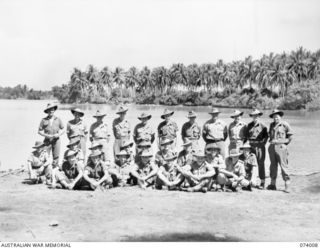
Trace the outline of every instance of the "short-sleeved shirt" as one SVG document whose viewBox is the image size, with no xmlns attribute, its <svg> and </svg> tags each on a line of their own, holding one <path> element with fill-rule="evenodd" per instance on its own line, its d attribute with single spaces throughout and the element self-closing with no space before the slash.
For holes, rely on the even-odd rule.
<svg viewBox="0 0 320 249">
<path fill-rule="evenodd" d="M 239 160 L 234 164 L 233 165 L 232 158 L 228 157 L 227 157 L 225 161 L 226 166 L 226 170 L 233 173 L 239 177 L 245 177 L 246 173 L 245 174 L 245 169 L 244 162 L 240 160 Z"/>
<path fill-rule="evenodd" d="M 267 127 L 262 123 L 260 122 L 254 123 L 256 122 L 250 122 L 247 127 L 247 138 L 251 143 L 252 141 L 259 142 L 266 142 L 268 137 Z"/>
<path fill-rule="evenodd" d="M 153 136 L 154 138 L 155 133 L 152 127 L 149 123 L 145 124 L 140 123 L 138 124 L 137 124 L 134 130 L 134 135 L 133 133 L 134 138 L 137 143 L 138 144 L 142 142 L 143 141 L 150 141 L 151 143 Z"/>
<path fill-rule="evenodd" d="M 293 135 L 293 133 L 292 129 L 288 123 L 284 121 L 280 121 L 277 125 L 274 121 L 270 124 L 269 135 L 271 140 L 280 140 L 288 138 L 289 135 Z"/>
<path fill-rule="evenodd" d="M 126 181 L 127 180 L 130 178 L 130 174 L 132 170 L 136 169 L 136 166 L 132 163 L 134 162 L 127 162 L 122 165 L 120 165 L 120 162 L 116 162 L 110 167 L 115 170 L 116 170 L 116 172 L 122 176 L 122 180 Z"/>
<path fill-rule="evenodd" d="M 65 161 L 62 165 L 62 170 L 69 180 L 70 179 L 74 179 L 79 175 L 81 168 L 81 167 L 77 162 L 73 165 L 72 165 L 67 161 Z"/>
<path fill-rule="evenodd" d="M 197 161 L 193 160 L 190 165 L 186 165 L 183 169 L 187 171 L 189 171 L 194 175 L 195 175 L 199 176 L 204 174 L 209 171 L 210 171 L 210 168 L 206 161 L 202 162 L 200 166 Z"/>
<path fill-rule="evenodd" d="M 45 150 L 41 152 L 39 156 L 36 156 L 35 153 L 31 153 L 27 161 L 31 163 L 31 167 L 34 169 L 40 168 L 41 167 L 49 160 L 49 156 L 47 152 Z"/>
<path fill-rule="evenodd" d="M 229 126 L 228 130 L 229 134 L 229 137 L 230 141 L 244 140 L 245 139 L 246 131 L 246 123 L 241 121 L 237 122 L 239 123 L 232 122 Z"/>
<path fill-rule="evenodd" d="M 178 127 L 175 121 L 170 120 L 168 123 L 165 121 L 163 121 L 159 124 L 158 129 L 158 134 L 159 138 L 166 137 L 170 139 L 175 139 L 177 136 Z"/>
<path fill-rule="evenodd" d="M 163 175 L 166 176 L 169 181 L 173 181 L 178 177 L 180 173 L 179 172 L 177 169 L 176 164 L 173 164 L 170 168 L 168 164 L 165 164 L 161 166 L 160 169 L 161 170 Z"/>
<path fill-rule="evenodd" d="M 79 148 L 75 150 L 77 151 L 76 159 L 77 157 L 77 160 L 84 162 L 84 155 L 83 151 Z M 69 151 L 74 151 L 70 149 L 67 149 L 64 154 L 64 159 L 67 160 L 66 154 L 67 155 Z"/>
<path fill-rule="evenodd" d="M 52 119 L 50 119 L 47 117 L 43 118 L 40 123 L 39 127 L 39 131 L 44 131 L 45 134 L 53 135 L 59 133 L 60 130 L 65 128 L 60 118 L 53 116 Z"/>
<path fill-rule="evenodd" d="M 90 135 L 93 140 L 104 139 L 106 139 L 110 137 L 107 124 L 103 122 L 96 122 L 92 124 L 90 128 Z"/>
<path fill-rule="evenodd" d="M 182 127 L 181 134 L 183 141 L 186 137 L 187 138 L 191 140 L 199 140 L 201 135 L 201 129 L 199 125 L 195 122 L 192 124 L 189 122 L 185 122 Z"/>
<path fill-rule="evenodd" d="M 157 165 L 159 167 L 165 164 L 166 162 L 164 158 L 166 157 L 164 156 L 170 156 L 174 154 L 173 151 L 169 150 L 168 151 L 167 153 L 163 153 L 162 151 L 159 151 L 156 153 L 154 161 Z"/>
<path fill-rule="evenodd" d="M 129 121 L 125 119 L 121 121 L 120 117 L 119 117 L 115 119 L 114 118 L 113 125 L 113 133 L 115 138 L 117 139 L 126 138 L 130 137 L 130 125 Z"/>
<path fill-rule="evenodd" d="M 153 169 L 157 168 L 157 167 L 154 162 L 154 161 L 151 160 L 145 164 L 140 160 L 136 163 L 136 165 L 134 169 L 142 176 L 147 176 Z"/>
<path fill-rule="evenodd" d="M 246 179 L 251 179 L 253 170 L 253 167 L 257 167 L 258 166 L 257 159 L 255 155 L 256 154 L 250 153 L 247 158 L 242 154 L 239 158 L 239 160 L 243 161 L 245 169 L 246 175 Z"/>
<path fill-rule="evenodd" d="M 204 125 L 203 130 L 203 134 L 206 139 L 211 140 L 220 140 L 224 139 L 224 134 L 227 134 L 227 127 L 225 123 L 221 120 L 217 119 L 215 122 L 212 120 L 207 121 Z"/>
<path fill-rule="evenodd" d="M 188 164 L 190 165 L 193 159 L 193 155 L 192 153 L 188 153 L 187 155 L 186 150 L 183 150 L 179 152 L 177 160 L 178 165 L 181 167 L 186 166 L 184 165 Z"/>
<path fill-rule="evenodd" d="M 107 164 L 105 162 L 101 161 L 96 165 L 91 161 L 89 162 L 88 162 L 86 167 L 85 167 L 84 171 L 88 172 L 88 176 L 91 178 L 98 180 L 102 178 L 108 171 L 107 170 Z"/>
<path fill-rule="evenodd" d="M 83 120 L 80 119 L 80 121 L 76 123 L 75 119 L 71 120 L 67 123 L 67 134 L 70 139 L 70 136 L 75 135 L 86 136 L 88 132 L 87 127 Z"/>
<path fill-rule="evenodd" d="M 222 155 L 218 154 L 215 156 L 214 157 L 211 162 L 205 161 L 207 163 L 208 167 L 209 168 L 214 169 L 218 171 L 221 169 L 225 169 L 226 168 L 225 163 L 225 162 Z"/>
</svg>

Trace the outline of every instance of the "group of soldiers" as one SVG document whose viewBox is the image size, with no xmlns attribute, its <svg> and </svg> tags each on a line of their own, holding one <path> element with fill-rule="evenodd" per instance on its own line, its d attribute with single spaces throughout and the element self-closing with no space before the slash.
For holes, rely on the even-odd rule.
<svg viewBox="0 0 320 249">
<path fill-rule="evenodd" d="M 188 122 L 184 123 L 181 130 L 182 149 L 178 154 L 176 150 L 179 127 L 173 119 L 174 112 L 166 109 L 160 117 L 164 120 L 158 125 L 156 146 L 159 150 L 154 155 L 152 146 L 156 139 L 156 133 L 149 122 L 153 115 L 146 113 L 142 113 L 137 117 L 140 121 L 131 132 L 131 126 L 126 117 L 128 109 L 125 105 L 120 105 L 116 113 L 120 116 L 113 120 L 112 127 L 114 138 L 113 149 L 110 142 L 111 138 L 107 125 L 104 120 L 106 114 L 98 110 L 93 117 L 97 119 L 88 129 L 83 120 L 84 112 L 78 108 L 70 110 L 75 118 L 68 122 L 66 130 L 69 141 L 68 148 L 64 153 L 63 162 L 59 165 L 61 138 L 65 131 L 64 125 L 60 118 L 54 115 L 58 107 L 56 104 L 48 104 L 44 111 L 47 116 L 41 120 L 38 133 L 45 138 L 43 142 L 37 141 L 28 160 L 30 179 L 38 183 L 45 181 L 53 187 L 78 190 L 83 189 L 91 190 L 100 189 L 104 190 L 112 187 L 137 185 L 144 189 L 150 187 L 157 189 L 180 190 L 192 192 L 253 190 L 252 188 L 265 189 L 265 167 L 266 145 L 269 140 L 270 172 L 271 183 L 267 186 L 267 190 L 276 190 L 276 182 L 279 165 L 285 185 L 285 192 L 289 192 L 290 179 L 288 173 L 288 150 L 287 145 L 291 142 L 293 133 L 288 123 L 282 120 L 284 113 L 276 108 L 269 116 L 273 119 L 268 130 L 259 118 L 264 114 L 255 108 L 249 115 L 253 120 L 248 124 L 242 121 L 243 112 L 236 110 L 231 116 L 234 120 L 227 126 L 219 117 L 220 111 L 213 107 L 209 113 L 211 117 L 201 128 L 196 121 L 197 115 L 193 110 L 187 113 Z M 91 142 L 90 153 L 87 158 L 86 144 L 88 136 Z M 202 137 L 205 143 L 204 151 L 200 148 L 199 141 Z M 226 142 L 228 137 L 230 142 L 227 147 Z"/>
</svg>

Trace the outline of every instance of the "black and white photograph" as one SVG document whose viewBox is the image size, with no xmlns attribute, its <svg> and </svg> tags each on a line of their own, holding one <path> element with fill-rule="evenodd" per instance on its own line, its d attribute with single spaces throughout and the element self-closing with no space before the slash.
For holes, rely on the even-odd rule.
<svg viewBox="0 0 320 249">
<path fill-rule="evenodd" d="M 0 0 L 0 247 L 72 247 L 74 242 L 117 242 L 208 242 L 240 245 L 250 241 L 267 245 L 271 242 L 294 242 L 295 248 L 311 247 L 318 248 L 320 239 L 320 2 L 316 0 L 42 0 Z"/>
</svg>

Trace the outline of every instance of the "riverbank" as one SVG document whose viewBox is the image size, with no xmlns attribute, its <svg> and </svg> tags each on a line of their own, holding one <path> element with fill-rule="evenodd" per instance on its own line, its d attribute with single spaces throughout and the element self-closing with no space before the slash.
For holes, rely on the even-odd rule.
<svg viewBox="0 0 320 249">
<path fill-rule="evenodd" d="M 278 185 L 279 191 L 255 190 L 251 192 L 244 191 L 237 193 L 216 192 L 200 193 L 190 193 L 170 191 L 142 190 L 136 187 L 122 188 L 115 188 L 105 192 L 53 190 L 44 185 L 28 185 L 27 176 L 24 172 L 17 175 L 0 176 L 0 204 L 0 214 L 1 218 L 0 229 L 0 241 L 157 241 L 320 241 L 319 215 L 320 209 L 319 203 L 320 199 L 320 174 L 314 174 L 307 176 L 292 176 L 292 191 L 289 195 L 282 191 L 284 186 L 280 178 Z"/>
</svg>

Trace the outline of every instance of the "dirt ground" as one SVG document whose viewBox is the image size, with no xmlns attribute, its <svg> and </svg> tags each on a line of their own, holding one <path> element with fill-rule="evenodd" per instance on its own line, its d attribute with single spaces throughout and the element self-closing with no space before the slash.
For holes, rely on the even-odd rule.
<svg viewBox="0 0 320 249">
<path fill-rule="evenodd" d="M 23 173 L 17 176 L 13 175 L 0 178 L 0 241 L 171 241 L 320 241 L 320 174 L 292 177 L 292 191 L 289 195 L 282 191 L 283 185 L 281 178 L 278 185 L 279 191 L 255 190 L 251 192 L 243 191 L 236 193 L 221 192 L 193 193 L 160 190 L 142 190 L 136 187 L 122 188 L 116 188 L 103 192 L 55 190 L 50 189 L 45 185 L 30 185 L 23 183 L 27 175 Z M 58 224 L 53 227 L 49 224 Z"/>
</svg>

